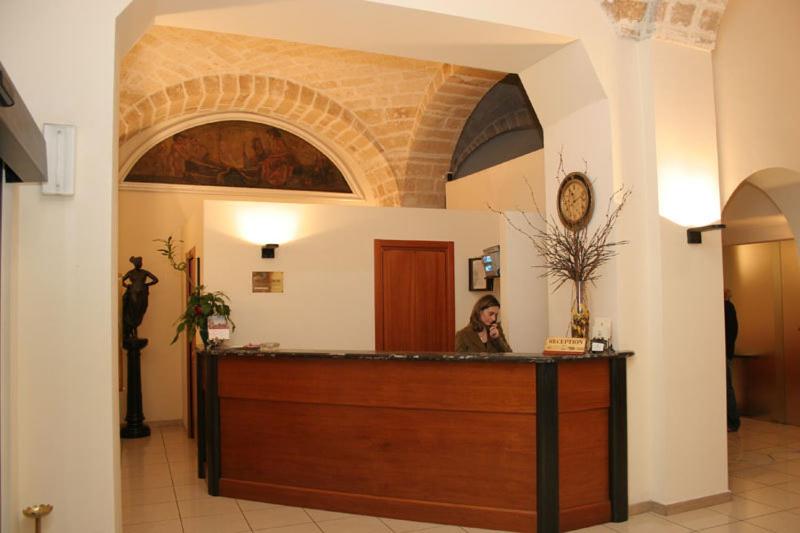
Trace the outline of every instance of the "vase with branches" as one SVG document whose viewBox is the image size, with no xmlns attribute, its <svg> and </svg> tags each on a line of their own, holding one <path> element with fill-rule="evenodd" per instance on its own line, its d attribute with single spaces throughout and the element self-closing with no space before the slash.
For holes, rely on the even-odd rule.
<svg viewBox="0 0 800 533">
<path fill-rule="evenodd" d="M 175 343 L 184 330 L 190 339 L 194 339 L 198 331 L 205 349 L 213 343 L 209 340 L 208 325 L 208 318 L 215 315 L 224 317 L 227 323 L 231 324 L 231 330 L 235 329 L 235 325 L 230 316 L 231 310 L 229 304 L 229 298 L 222 291 L 206 292 L 203 285 L 196 284 L 188 295 L 185 309 L 175 322 L 177 332 L 170 343 Z M 166 257 L 173 269 L 183 273 L 190 283 L 187 261 L 176 261 L 177 244 L 171 235 L 164 239 L 156 239 L 162 246 L 157 251 Z"/>
<path fill-rule="evenodd" d="M 538 205 L 533 189 L 529 182 L 525 179 L 535 210 L 535 215 L 520 209 L 524 224 L 517 224 L 505 213 L 490 207 L 493 211 L 502 215 L 510 226 L 528 238 L 541 259 L 542 263 L 536 266 L 543 269 L 542 277 L 549 277 L 553 284 L 553 291 L 557 290 L 569 282 L 573 285 L 574 297 L 570 329 L 572 337 L 588 338 L 589 314 L 586 289 L 590 282 L 593 286 L 600 276 L 600 268 L 618 253 L 618 248 L 628 242 L 624 240 L 612 240 L 612 234 L 616 223 L 631 194 L 631 190 L 623 186 L 613 192 L 609 197 L 604 219 L 591 231 L 585 226 L 574 229 L 569 228 L 558 222 L 554 216 L 546 216 Z M 566 177 L 562 157 L 556 177 L 559 182 Z"/>
</svg>

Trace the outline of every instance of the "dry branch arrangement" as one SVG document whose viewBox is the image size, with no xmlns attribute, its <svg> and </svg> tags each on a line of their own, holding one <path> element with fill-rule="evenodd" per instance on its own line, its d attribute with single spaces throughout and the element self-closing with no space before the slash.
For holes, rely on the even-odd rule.
<svg viewBox="0 0 800 533">
<path fill-rule="evenodd" d="M 528 227 L 518 225 L 505 213 L 490 207 L 491 210 L 502 215 L 511 227 L 528 237 L 543 263 L 535 266 L 544 270 L 540 277 L 550 277 L 553 281 L 553 291 L 557 290 L 567 282 L 573 282 L 575 286 L 576 305 L 573 313 L 572 336 L 585 336 L 588 329 L 588 310 L 585 305 L 584 285 L 587 281 L 594 284 L 600 276 L 600 268 L 618 253 L 617 248 L 629 242 L 624 240 L 610 240 L 616 223 L 631 194 L 631 190 L 624 186 L 619 188 L 610 195 L 603 221 L 590 232 L 587 226 L 574 230 L 566 227 L 559 222 L 555 216 L 545 216 L 538 204 L 532 187 L 526 178 L 527 185 L 536 211 L 535 216 L 521 209 L 520 212 Z M 556 177 L 559 182 L 566 177 L 562 157 Z"/>
<path fill-rule="evenodd" d="M 609 241 L 614 226 L 631 193 L 630 189 L 622 187 L 614 192 L 609 198 L 607 209 L 603 223 L 590 234 L 587 227 L 573 231 L 559 224 L 553 216 L 545 217 L 536 203 L 532 189 L 528 183 L 537 213 L 538 218 L 542 223 L 537 225 L 528 212 L 520 211 L 529 228 L 518 227 L 505 213 L 501 213 L 510 225 L 529 239 L 544 263 L 536 266 L 545 269 L 541 277 L 552 276 L 555 282 L 554 290 L 558 289 L 566 282 L 595 282 L 599 277 L 599 268 L 618 253 L 616 248 L 629 242 L 624 240 L 616 241 Z M 615 206 L 614 199 L 618 199 Z"/>
</svg>

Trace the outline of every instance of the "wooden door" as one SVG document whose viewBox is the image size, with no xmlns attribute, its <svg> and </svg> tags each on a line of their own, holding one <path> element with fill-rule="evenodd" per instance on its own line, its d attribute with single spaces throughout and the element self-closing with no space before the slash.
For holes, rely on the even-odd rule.
<svg viewBox="0 0 800 533">
<path fill-rule="evenodd" d="M 452 242 L 375 240 L 375 290 L 376 350 L 421 351 L 453 351 L 455 331 L 454 300 L 454 246 Z"/>
</svg>

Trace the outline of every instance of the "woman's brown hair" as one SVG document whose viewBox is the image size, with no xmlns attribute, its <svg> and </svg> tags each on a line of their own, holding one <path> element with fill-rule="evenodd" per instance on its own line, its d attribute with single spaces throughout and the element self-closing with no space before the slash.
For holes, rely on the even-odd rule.
<svg viewBox="0 0 800 533">
<path fill-rule="evenodd" d="M 495 296 L 491 294 L 487 294 L 476 301 L 470 316 L 470 325 L 474 331 L 479 332 L 487 328 L 480 318 L 480 313 L 485 309 L 492 307 L 500 307 L 500 303 Z"/>
</svg>

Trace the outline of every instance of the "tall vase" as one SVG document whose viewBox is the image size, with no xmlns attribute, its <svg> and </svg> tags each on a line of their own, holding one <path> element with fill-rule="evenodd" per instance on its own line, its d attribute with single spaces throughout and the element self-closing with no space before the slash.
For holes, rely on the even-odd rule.
<svg viewBox="0 0 800 533">
<path fill-rule="evenodd" d="M 572 308 L 571 331 L 571 336 L 575 338 L 588 338 L 589 331 L 589 321 L 590 315 L 586 300 L 586 291 L 585 282 L 581 281 L 575 281 L 575 301 Z"/>
</svg>

